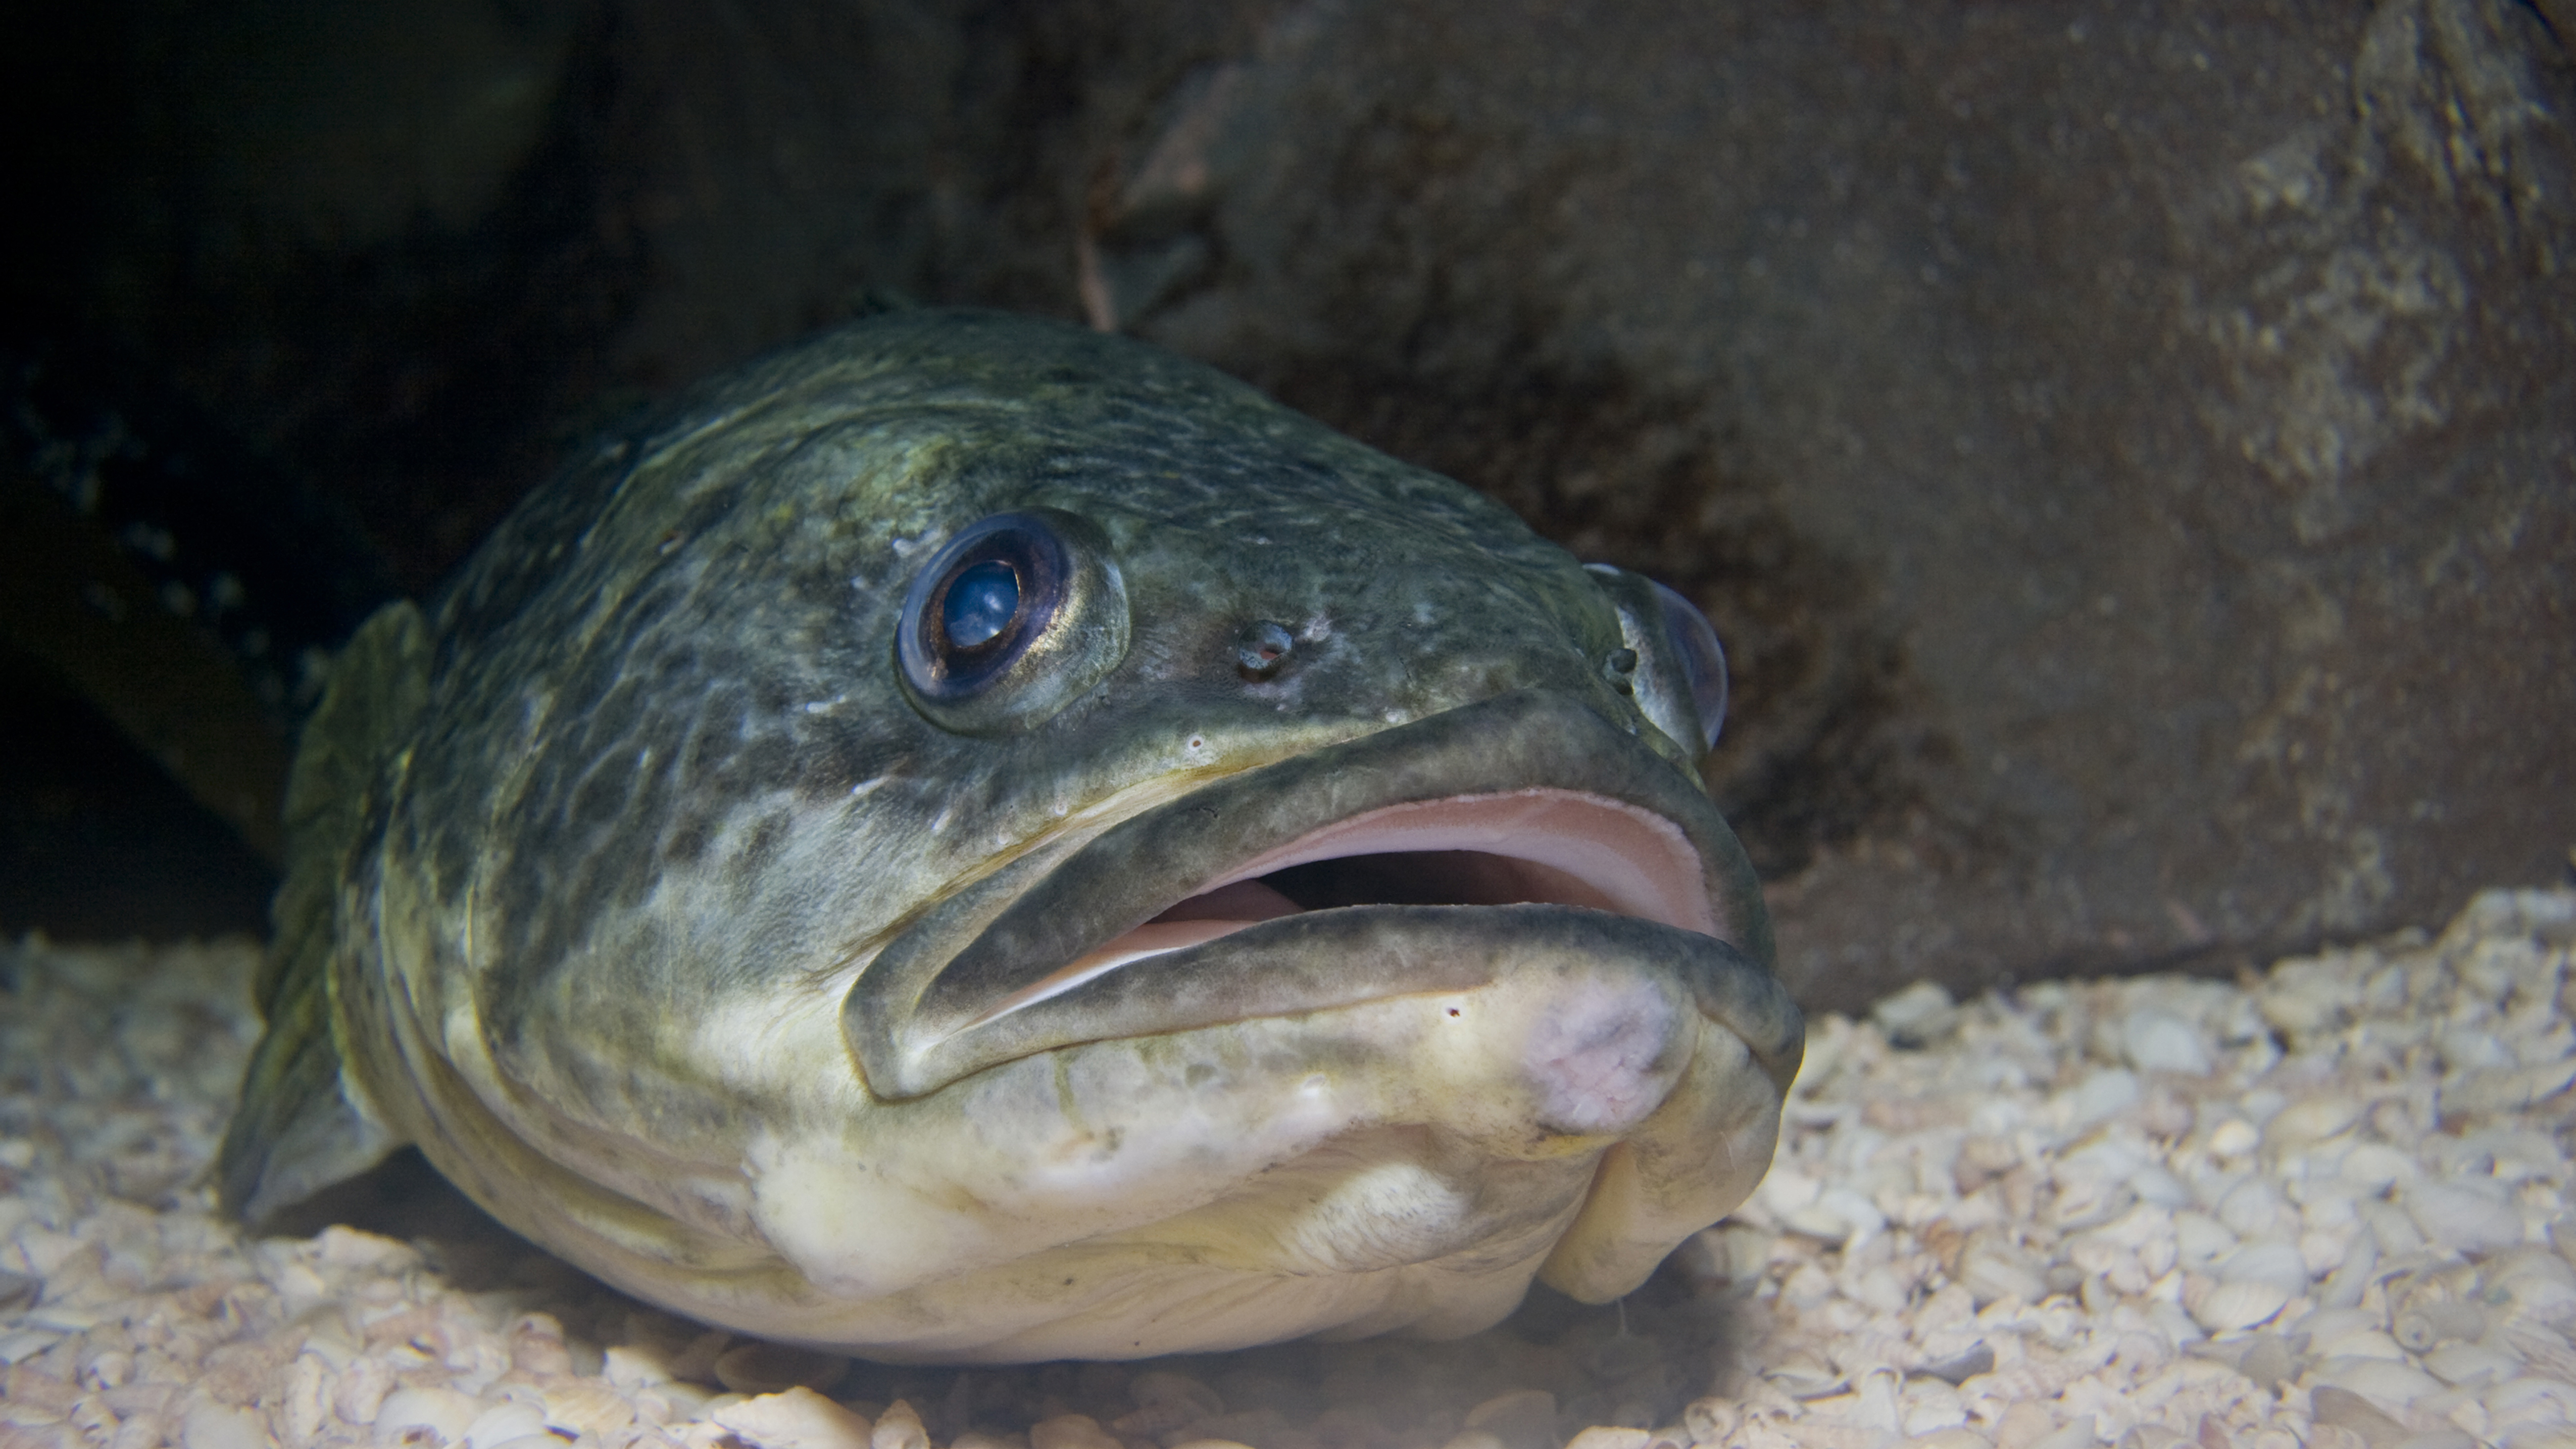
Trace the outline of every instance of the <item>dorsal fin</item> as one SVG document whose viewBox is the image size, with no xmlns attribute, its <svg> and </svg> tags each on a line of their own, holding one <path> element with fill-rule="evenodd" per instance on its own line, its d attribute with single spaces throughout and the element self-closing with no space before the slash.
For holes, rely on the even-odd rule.
<svg viewBox="0 0 2576 1449">
<path fill-rule="evenodd" d="M 401 1144 L 345 1083 L 332 1009 L 334 960 L 344 943 L 368 934 L 343 930 L 344 916 L 369 909 L 375 894 L 366 849 L 380 832 L 382 811 L 405 764 L 410 734 L 427 698 L 429 645 L 423 618 L 414 604 L 400 600 L 368 618 L 334 662 L 322 701 L 307 723 L 294 761 L 285 802 L 286 870 L 272 909 L 273 937 L 253 991 L 266 1023 L 217 1158 L 219 1192 L 226 1211 L 254 1225 L 323 1188 L 368 1170 Z"/>
</svg>

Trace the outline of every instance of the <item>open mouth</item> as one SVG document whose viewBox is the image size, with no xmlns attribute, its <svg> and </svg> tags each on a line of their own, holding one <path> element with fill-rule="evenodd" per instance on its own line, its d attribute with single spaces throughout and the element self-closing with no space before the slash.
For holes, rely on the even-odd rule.
<svg viewBox="0 0 2576 1449">
<path fill-rule="evenodd" d="M 1716 1015 L 1730 1001 L 1775 993 L 1756 881 L 1732 833 L 1690 777 L 1578 701 L 1529 691 L 1509 694 L 1224 778 L 1116 824 L 1077 846 L 1019 859 L 941 902 L 878 953 L 843 1000 L 843 1033 L 872 1092 L 892 1100 L 922 1095 L 987 1066 L 1081 1042 L 1165 1034 L 1234 1021 L 1323 1010 L 1401 994 L 1477 988 L 1536 959 L 1627 958 L 1673 972 Z"/>
<path fill-rule="evenodd" d="M 1720 935 L 1698 852 L 1673 822 L 1613 799 L 1556 788 L 1534 787 L 1512 792 L 1400 803 L 1339 820 L 1256 856 L 1145 921 L 997 1002 L 972 1024 L 981 1025 L 1139 961 L 1196 946 L 1268 921 L 1309 912 L 1377 905 L 1474 907 L 1526 904 L 1571 906 L 1635 917 L 1710 936 Z"/>
</svg>

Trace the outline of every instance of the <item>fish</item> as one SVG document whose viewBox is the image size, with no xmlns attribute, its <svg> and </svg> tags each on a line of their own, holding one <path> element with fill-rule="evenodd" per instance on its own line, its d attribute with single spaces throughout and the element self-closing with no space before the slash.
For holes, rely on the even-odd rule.
<svg viewBox="0 0 2576 1449">
<path fill-rule="evenodd" d="M 1133 340 L 1005 313 L 913 308 L 843 326 L 743 366 L 595 445 L 527 497 L 427 605 L 390 603 L 356 631 L 301 737 L 286 794 L 287 861 L 257 994 L 266 1022 L 214 1173 L 226 1209 L 256 1225 L 410 1146 L 496 1220 L 618 1289 L 719 1327 L 899 1364 L 1125 1359 L 1326 1335 L 1466 1335 L 1506 1317 L 1537 1280 L 1587 1303 L 1614 1300 L 1748 1196 L 1769 1166 L 1804 1027 L 1777 975 L 1758 880 L 1698 773 L 1724 716 L 1724 653 L 1701 612 L 1660 583 L 1573 557 L 1470 488 L 1373 451 L 1211 369 Z"/>
</svg>

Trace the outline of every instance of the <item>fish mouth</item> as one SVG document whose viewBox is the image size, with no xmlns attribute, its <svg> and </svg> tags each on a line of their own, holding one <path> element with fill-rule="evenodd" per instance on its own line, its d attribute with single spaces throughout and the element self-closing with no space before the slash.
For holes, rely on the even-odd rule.
<svg viewBox="0 0 2576 1449">
<path fill-rule="evenodd" d="M 876 955 L 843 999 L 843 1033 L 873 1095 L 890 1101 L 923 1096 L 987 1067 L 1058 1048 L 1329 1009 L 1405 994 L 1475 989 L 1536 961 L 1620 960 L 1675 977 L 1703 1014 L 1731 1028 L 1785 1092 L 1803 1037 L 1799 1015 L 1770 971 L 1768 929 L 1750 866 L 1731 831 L 1695 783 L 1629 733 L 1565 696 L 1522 690 L 1216 780 L 1068 846 L 1033 852 L 942 901 Z"/>
</svg>

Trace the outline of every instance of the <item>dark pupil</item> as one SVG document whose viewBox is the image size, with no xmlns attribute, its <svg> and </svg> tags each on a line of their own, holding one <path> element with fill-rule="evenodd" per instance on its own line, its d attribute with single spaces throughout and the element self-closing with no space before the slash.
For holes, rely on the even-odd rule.
<svg viewBox="0 0 2576 1449">
<path fill-rule="evenodd" d="M 950 585 L 943 600 L 941 622 L 949 642 L 957 648 L 973 648 L 993 640 L 1009 626 L 1020 607 L 1020 583 L 1016 572 L 1005 562 L 989 559 L 965 569 Z"/>
</svg>

